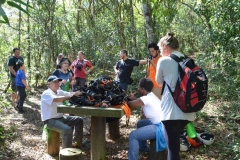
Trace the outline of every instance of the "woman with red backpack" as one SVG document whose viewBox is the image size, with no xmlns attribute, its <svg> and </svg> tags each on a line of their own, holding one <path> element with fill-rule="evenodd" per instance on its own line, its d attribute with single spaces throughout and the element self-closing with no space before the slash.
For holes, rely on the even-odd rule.
<svg viewBox="0 0 240 160">
<path fill-rule="evenodd" d="M 170 88 L 164 87 L 162 98 L 162 102 L 161 106 L 163 113 L 162 122 L 165 129 L 164 135 L 168 146 L 168 160 L 180 160 L 179 152 L 180 150 L 180 146 L 179 135 L 189 121 L 193 121 L 195 117 L 195 113 L 184 113 L 175 103 L 169 88 L 174 92 L 175 87 L 178 79 L 178 64 L 175 60 L 170 57 L 170 54 L 174 54 L 180 57 L 184 55 L 178 51 L 179 47 L 178 40 L 174 37 L 174 33 L 167 33 L 167 35 L 160 39 L 158 45 L 161 52 L 162 58 L 158 61 L 156 69 L 156 80 L 159 86 L 162 87 L 164 80 Z"/>
</svg>

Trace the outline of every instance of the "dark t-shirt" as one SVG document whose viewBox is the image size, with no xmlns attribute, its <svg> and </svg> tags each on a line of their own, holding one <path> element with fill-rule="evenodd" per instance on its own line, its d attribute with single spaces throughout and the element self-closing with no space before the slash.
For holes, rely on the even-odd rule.
<svg viewBox="0 0 240 160">
<path fill-rule="evenodd" d="M 138 66 L 139 64 L 139 60 L 132 59 L 128 58 L 129 59 L 123 60 L 118 61 L 116 65 L 116 69 L 119 70 L 117 77 L 117 81 L 123 82 L 127 82 L 127 81 L 131 76 L 131 72 L 132 74 L 133 68 L 134 66 Z"/>
<path fill-rule="evenodd" d="M 70 82 L 72 81 L 72 78 L 74 75 L 72 71 L 73 70 L 68 70 L 68 72 L 66 73 L 60 72 L 62 71 L 58 69 L 56 70 L 51 74 L 56 76 L 57 76 L 57 77 Z M 61 89 L 65 89 L 63 88 L 65 87 L 63 83 L 60 87 Z"/>
<path fill-rule="evenodd" d="M 16 73 L 18 69 L 17 68 L 16 64 L 19 58 L 22 62 L 24 62 L 23 58 L 21 56 L 18 58 L 17 58 L 14 56 L 13 56 L 9 58 L 8 62 L 8 66 L 13 66 L 13 68 L 15 71 Z M 11 73 L 10 71 L 11 77 L 16 77 Z"/>
</svg>

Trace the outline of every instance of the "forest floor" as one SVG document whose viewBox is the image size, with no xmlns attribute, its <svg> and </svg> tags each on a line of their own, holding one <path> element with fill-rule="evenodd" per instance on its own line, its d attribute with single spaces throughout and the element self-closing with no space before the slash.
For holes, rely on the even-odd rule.
<svg viewBox="0 0 240 160">
<path fill-rule="evenodd" d="M 25 113 L 20 115 L 10 104 L 10 94 L 5 95 L 7 97 L 9 105 L 4 106 L 0 106 L 0 125 L 6 130 L 0 132 L 4 132 L 5 142 L 0 141 L 0 159 L 5 160 L 47 160 L 58 159 L 58 156 L 51 156 L 46 153 L 46 144 L 42 139 L 42 131 L 43 123 L 41 122 L 40 103 L 40 96 L 44 89 L 45 88 L 36 89 L 29 94 L 24 105 Z M 240 132 L 239 127 L 240 120 L 237 118 L 230 118 L 235 116 L 231 114 L 239 115 L 239 103 L 215 102 L 209 101 L 202 111 L 198 113 L 194 125 L 203 129 L 206 131 L 215 135 L 215 140 L 213 144 L 208 146 L 204 145 L 197 148 L 192 148 L 187 152 L 180 152 L 181 159 L 186 160 L 239 160 L 240 154 L 240 146 L 238 142 L 240 139 Z M 129 126 L 126 128 L 125 121 L 125 116 L 120 119 L 120 129 L 121 139 L 114 141 L 108 139 L 108 133 L 106 130 L 106 159 L 113 160 L 126 160 L 128 151 L 128 137 L 131 131 L 136 128 L 136 124 L 139 118 L 139 110 L 134 110 L 132 113 Z M 83 160 L 90 160 L 90 139 L 84 138 L 85 145 L 81 148 L 83 151 Z M 84 134 L 88 134 L 90 126 L 90 117 L 84 116 Z M 149 154 L 140 154 L 140 160 L 148 159 Z M 234 113 L 232 107 L 237 108 Z"/>
</svg>

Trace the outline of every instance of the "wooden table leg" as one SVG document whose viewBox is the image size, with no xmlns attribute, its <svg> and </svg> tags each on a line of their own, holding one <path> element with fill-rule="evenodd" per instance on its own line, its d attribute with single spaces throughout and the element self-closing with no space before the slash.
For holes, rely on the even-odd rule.
<svg viewBox="0 0 240 160">
<path fill-rule="evenodd" d="M 91 116 L 91 160 L 105 160 L 106 158 L 106 144 L 105 137 L 106 123 L 106 119 L 105 117 L 101 117 Z"/>
</svg>

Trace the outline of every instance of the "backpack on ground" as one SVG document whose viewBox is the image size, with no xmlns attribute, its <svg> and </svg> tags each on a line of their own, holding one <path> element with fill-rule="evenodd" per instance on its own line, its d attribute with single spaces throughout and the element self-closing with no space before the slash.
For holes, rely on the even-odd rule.
<svg viewBox="0 0 240 160">
<path fill-rule="evenodd" d="M 172 91 L 168 84 L 164 81 L 163 86 L 163 91 L 166 84 L 171 93 L 176 104 L 183 112 L 187 113 L 196 112 L 200 110 L 204 107 L 205 104 L 207 99 L 208 83 L 208 78 L 207 78 L 205 73 L 204 72 L 200 67 L 195 64 L 194 60 L 188 57 L 189 56 L 179 57 L 175 54 L 171 54 L 170 57 L 175 60 L 178 64 L 178 78 L 177 82 L 174 93 Z"/>
</svg>

